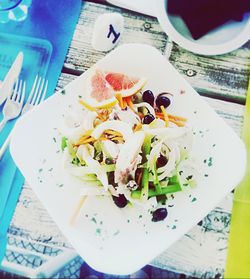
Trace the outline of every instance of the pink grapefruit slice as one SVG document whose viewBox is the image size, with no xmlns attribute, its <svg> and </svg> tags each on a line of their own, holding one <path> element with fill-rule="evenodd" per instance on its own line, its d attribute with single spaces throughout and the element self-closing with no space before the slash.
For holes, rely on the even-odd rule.
<svg viewBox="0 0 250 279">
<path fill-rule="evenodd" d="M 111 72 L 105 71 L 99 69 L 95 69 L 91 71 L 87 82 L 87 86 L 85 94 L 86 97 L 84 101 L 91 107 L 96 108 L 106 108 L 111 107 L 117 104 L 117 100 L 115 96 L 119 94 L 123 97 L 127 97 L 133 95 L 139 91 L 143 87 L 146 82 L 145 78 L 132 77 L 122 73 Z"/>
</svg>

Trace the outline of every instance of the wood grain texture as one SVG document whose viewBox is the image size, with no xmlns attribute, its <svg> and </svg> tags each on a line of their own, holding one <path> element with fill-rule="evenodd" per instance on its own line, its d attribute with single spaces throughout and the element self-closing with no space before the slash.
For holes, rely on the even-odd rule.
<svg viewBox="0 0 250 279">
<path fill-rule="evenodd" d="M 174 43 L 169 60 L 184 77 L 201 95 L 216 98 L 227 100 L 244 104 L 247 85 L 249 76 L 250 54 L 250 41 L 237 50 L 228 54 L 215 56 L 205 56 L 194 54 L 185 50 Z M 164 53 L 167 47 L 167 36 L 162 30 L 156 18 L 131 12 L 118 8 L 96 3 L 84 2 L 78 23 L 76 27 L 72 42 L 67 55 L 64 66 L 64 72 L 76 74 L 80 74 L 97 62 L 100 58 L 104 57 L 107 53 L 94 50 L 91 44 L 92 34 L 94 23 L 97 18 L 100 14 L 114 12 L 120 13 L 124 16 L 125 22 L 125 29 L 122 35 L 120 43 L 145 43 L 155 47 Z"/>
<path fill-rule="evenodd" d="M 213 56 L 205 56 L 194 54 L 183 49 L 176 44 L 173 44 L 172 52 L 170 57 L 170 61 L 191 85 L 202 95 L 238 102 L 244 104 L 249 75 L 250 55 L 250 41 L 239 49 L 228 54 Z"/>
<path fill-rule="evenodd" d="M 156 19 L 148 16 L 141 16 L 135 13 L 125 11 L 119 8 L 99 4 L 95 3 L 85 2 L 82 9 L 78 23 L 76 27 L 72 42 L 65 61 L 65 71 L 72 72 L 72 70 L 84 71 L 90 67 L 100 59 L 106 55 L 106 53 L 94 50 L 91 44 L 93 28 L 95 21 L 100 14 L 117 12 L 122 14 L 124 18 L 124 25 L 125 27 L 119 44 L 128 43 L 145 43 L 154 46 L 162 52 L 165 50 L 167 36 L 165 34 L 161 29 Z"/>
</svg>

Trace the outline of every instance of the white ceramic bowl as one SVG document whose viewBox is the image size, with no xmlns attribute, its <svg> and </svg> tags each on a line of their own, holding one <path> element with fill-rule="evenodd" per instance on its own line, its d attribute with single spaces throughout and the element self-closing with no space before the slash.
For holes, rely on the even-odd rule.
<svg viewBox="0 0 250 279">
<path fill-rule="evenodd" d="M 183 21 L 180 17 L 169 15 L 166 8 L 167 6 L 167 0 L 157 0 L 156 3 L 156 15 L 161 26 L 168 36 L 175 42 L 185 49 L 195 53 L 206 55 L 215 55 L 224 54 L 232 51 L 240 47 L 247 42 L 250 38 L 250 15 L 245 16 L 241 22 L 230 22 L 210 32 L 204 36 L 197 40 L 193 39 Z"/>
</svg>

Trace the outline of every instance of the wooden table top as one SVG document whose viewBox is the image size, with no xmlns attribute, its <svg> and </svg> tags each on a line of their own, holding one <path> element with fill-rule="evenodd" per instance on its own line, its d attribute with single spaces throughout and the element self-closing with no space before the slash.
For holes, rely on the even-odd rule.
<svg viewBox="0 0 250 279">
<path fill-rule="evenodd" d="M 162 30 L 156 18 L 151 17 L 101 3 L 87 2 L 82 3 L 82 8 L 78 23 L 67 55 L 57 87 L 57 91 L 63 87 L 97 62 L 101 58 L 107 54 L 94 50 L 91 45 L 91 41 L 93 26 L 98 15 L 108 12 L 117 12 L 122 14 L 125 20 L 125 28 L 120 43 L 144 43 L 154 46 L 168 58 L 171 63 L 178 71 L 235 131 L 239 136 L 241 132 L 246 94 L 249 75 L 250 41 L 239 49 L 228 54 L 217 56 L 204 56 L 191 53 L 183 49 L 171 41 Z M 151 264 L 161 268 L 200 278 L 220 278 L 224 272 L 232 202 L 232 194 L 230 194 L 197 225 L 178 241 L 161 255 L 156 258 Z M 51 243 L 67 246 L 67 242 L 62 236 L 32 192 L 28 185 L 24 186 L 9 232 L 9 237 L 17 236 L 35 239 L 42 235 L 49 234 Z M 24 206 L 27 199 L 34 204 L 31 208 Z M 39 228 L 34 231 L 34 226 L 40 222 Z M 30 216 L 29 222 L 25 221 L 25 216 Z M 46 219 L 45 223 L 41 224 L 41 219 Z"/>
</svg>

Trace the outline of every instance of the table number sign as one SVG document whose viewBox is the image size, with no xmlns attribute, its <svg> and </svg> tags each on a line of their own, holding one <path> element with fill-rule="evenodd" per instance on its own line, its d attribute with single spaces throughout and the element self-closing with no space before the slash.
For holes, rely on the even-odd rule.
<svg viewBox="0 0 250 279">
<path fill-rule="evenodd" d="M 124 27 L 124 19 L 122 15 L 118 13 L 107 13 L 98 17 L 95 23 L 93 33 L 92 41 L 92 45 L 95 50 L 102 51 L 108 51 L 115 47 L 118 43 L 121 37 Z"/>
</svg>

